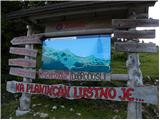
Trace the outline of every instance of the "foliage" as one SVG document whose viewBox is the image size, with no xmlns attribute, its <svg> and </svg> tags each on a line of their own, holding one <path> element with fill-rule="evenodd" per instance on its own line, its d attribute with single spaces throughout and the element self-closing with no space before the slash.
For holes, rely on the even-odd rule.
<svg viewBox="0 0 160 120">
<path fill-rule="evenodd" d="M 21 22 L 11 21 L 9 21 L 6 17 L 6 13 L 20 9 L 21 9 L 20 3 L 15 1 L 13 2 L 9 2 L 3 1 L 1 6 L 2 6 L 2 17 L 1 22 L 2 30 L 1 34 L 2 32 L 2 43 L 1 41 L 2 45 L 1 47 L 2 59 L 1 67 L 2 69 L 2 74 L 8 74 L 9 67 L 8 66 L 8 59 L 10 58 L 9 51 L 9 46 L 11 46 L 10 42 L 13 37 L 24 35 L 26 34 L 26 31 L 25 24 Z M 4 82 L 3 79 L 2 82 Z M 18 28 L 17 26 L 18 24 Z"/>
</svg>

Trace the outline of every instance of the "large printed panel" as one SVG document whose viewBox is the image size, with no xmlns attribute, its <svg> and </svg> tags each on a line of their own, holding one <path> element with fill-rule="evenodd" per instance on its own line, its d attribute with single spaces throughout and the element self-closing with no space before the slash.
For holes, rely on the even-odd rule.
<svg viewBox="0 0 160 120">
<path fill-rule="evenodd" d="M 65 37 L 53 38 L 49 38 L 44 41 L 43 42 L 42 64 L 42 69 L 45 70 L 56 70 L 71 71 L 78 72 L 76 71 L 83 72 L 105 72 L 109 73 L 111 71 L 110 66 L 110 49 L 111 45 L 110 44 L 111 40 L 110 39 L 110 35 L 89 35 L 87 36 L 81 36 Z"/>
<path fill-rule="evenodd" d="M 79 99 L 83 98 L 92 99 L 100 99 L 118 101 L 130 101 L 137 102 L 154 104 L 158 104 L 158 91 L 156 86 L 152 86 L 136 87 L 135 88 L 129 87 L 95 87 L 77 86 L 69 86 L 61 84 L 46 85 L 44 84 L 27 83 L 12 81 L 8 81 L 7 84 L 7 91 L 13 93 L 25 93 L 38 94 L 42 94 L 48 96 L 52 98 L 58 98 L 63 97 L 69 99 Z"/>
</svg>

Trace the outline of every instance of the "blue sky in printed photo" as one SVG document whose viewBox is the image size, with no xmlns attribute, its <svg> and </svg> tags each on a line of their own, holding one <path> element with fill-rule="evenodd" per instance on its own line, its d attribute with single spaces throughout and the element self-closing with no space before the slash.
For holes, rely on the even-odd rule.
<svg viewBox="0 0 160 120">
<path fill-rule="evenodd" d="M 92 55 L 93 55 L 98 58 L 108 60 L 110 60 L 111 44 L 110 35 L 90 35 L 86 36 L 81 36 L 65 37 L 53 38 L 49 38 L 46 40 L 44 42 L 46 46 L 47 47 L 52 48 L 56 50 L 69 50 L 76 55 L 82 57 L 86 57 Z"/>
</svg>

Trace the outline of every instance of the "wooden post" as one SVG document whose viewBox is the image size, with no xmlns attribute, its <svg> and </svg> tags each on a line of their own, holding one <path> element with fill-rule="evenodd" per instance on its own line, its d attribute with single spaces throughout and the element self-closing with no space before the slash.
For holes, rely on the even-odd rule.
<svg viewBox="0 0 160 120">
<path fill-rule="evenodd" d="M 129 78 L 127 85 L 128 83 L 128 87 L 132 87 L 141 86 L 143 85 L 142 76 L 142 74 L 140 68 L 139 55 L 136 53 L 128 53 L 128 58 L 126 62 L 126 67 L 127 65 Z M 142 104 L 137 102 L 128 102 L 128 111 L 127 118 L 130 119 L 142 119 Z M 131 17 L 130 15 L 130 19 L 136 19 L 134 12 Z M 136 42 L 138 41 L 131 40 L 128 42 Z M 128 29 L 131 30 L 135 30 L 135 28 L 130 28 L 132 29 Z"/>
<path fill-rule="evenodd" d="M 31 96 L 31 94 L 27 93 L 22 93 L 22 95 L 20 99 L 20 105 L 18 109 L 16 111 L 16 116 L 20 116 L 25 114 L 29 112 L 30 110 Z M 27 25 L 27 30 L 28 28 L 27 35 L 27 36 L 31 36 L 32 34 L 32 29 L 30 25 Z M 25 83 L 29 83 L 32 82 L 32 79 L 28 78 L 23 78 L 23 82 Z M 33 45 L 29 44 L 31 45 L 26 44 L 28 45 L 25 45 L 25 48 L 29 49 L 33 49 Z M 30 59 L 30 57 L 29 56 L 25 56 L 25 59 Z M 27 69 L 33 69 L 31 68 L 24 68 Z"/>
</svg>

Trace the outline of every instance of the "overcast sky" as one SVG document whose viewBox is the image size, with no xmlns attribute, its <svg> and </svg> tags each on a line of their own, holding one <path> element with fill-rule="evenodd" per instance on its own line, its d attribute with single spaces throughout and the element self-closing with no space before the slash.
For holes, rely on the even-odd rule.
<svg viewBox="0 0 160 120">
<path fill-rule="evenodd" d="M 155 19 L 160 19 L 160 1 L 157 1 L 155 5 L 153 6 L 155 7 L 150 7 L 149 10 L 149 17 Z M 156 34 L 156 38 L 154 39 L 144 39 L 144 42 L 152 42 L 156 43 L 156 45 L 160 46 L 160 27 L 156 27 Z M 150 29 L 155 29 L 155 28 L 147 28 Z"/>
</svg>

